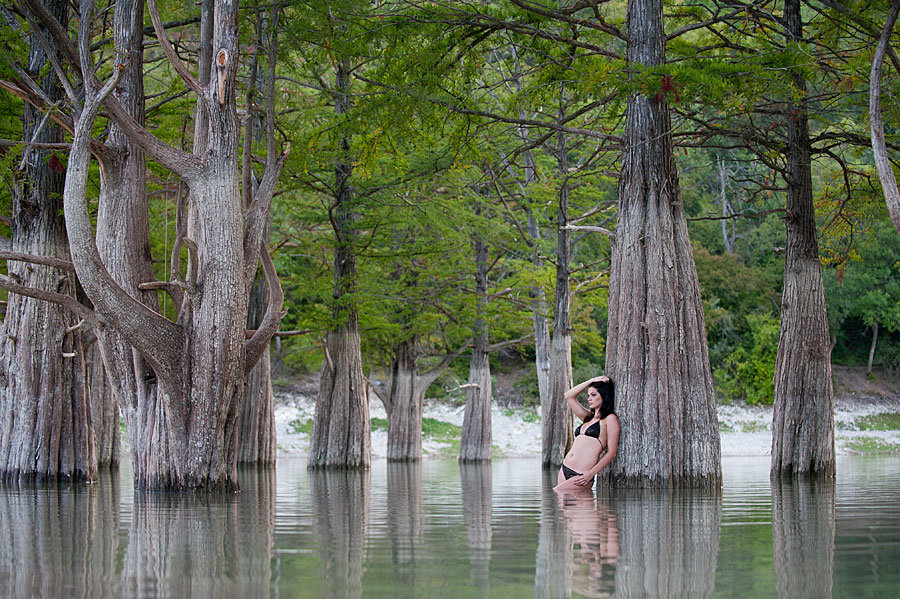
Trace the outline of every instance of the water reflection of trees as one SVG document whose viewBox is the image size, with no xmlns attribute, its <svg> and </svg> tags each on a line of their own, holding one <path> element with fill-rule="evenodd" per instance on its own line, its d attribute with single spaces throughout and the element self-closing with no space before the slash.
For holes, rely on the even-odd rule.
<svg viewBox="0 0 900 599">
<path fill-rule="evenodd" d="M 683 488 L 679 489 L 640 489 L 611 491 L 609 496 L 614 497 L 620 531 L 620 559 L 616 574 L 617 597 L 710 597 L 714 588 L 718 551 L 722 504 L 721 490 Z"/>
<path fill-rule="evenodd" d="M 566 521 L 559 496 L 552 490 L 557 478 L 557 470 L 544 469 L 542 490 L 540 526 L 535 571 L 535 599 L 566 597 L 571 595 L 571 586 L 569 576 L 569 565 L 572 561 L 572 547 L 568 537 Z"/>
<path fill-rule="evenodd" d="M 109 583 L 115 578 L 119 508 L 119 479 L 115 475 L 112 482 L 87 486 L 27 488 L 0 486 L 0 574 L 0 596 L 19 597 L 41 596 L 45 597 L 64 596 L 96 597 L 109 595 Z"/>
<path fill-rule="evenodd" d="M 832 596 L 834 560 L 835 520 L 835 479 L 783 479 L 775 477 L 772 481 L 773 538 L 774 560 L 777 596 L 781 598 L 827 598 Z"/>
<path fill-rule="evenodd" d="M 422 545 L 423 539 L 422 461 L 408 462 L 387 462 L 388 527 L 392 545 L 392 561 L 397 567 L 398 576 L 409 585 L 414 585 L 418 550 Z"/>
<path fill-rule="evenodd" d="M 121 594 L 127 596 L 185 597 L 191 596 L 213 597 L 268 597 L 270 584 L 270 565 L 273 549 L 275 494 L 275 473 L 273 469 L 255 468 L 241 471 L 239 478 L 243 491 L 237 494 L 161 494 L 135 493 L 127 547 L 122 565 Z"/>
<path fill-rule="evenodd" d="M 365 546 L 370 514 L 370 474 L 368 470 L 335 470 L 317 469 L 309 471 L 309 476 L 313 515 L 313 525 L 322 564 L 321 580 L 323 587 L 321 595 L 325 597 L 362 597 L 362 581 Z"/>
<path fill-rule="evenodd" d="M 492 471 L 490 462 L 459 462 L 460 478 L 462 493 L 464 514 L 470 558 L 471 575 L 479 596 L 487 596 L 490 586 L 490 560 L 492 540 Z"/>
</svg>

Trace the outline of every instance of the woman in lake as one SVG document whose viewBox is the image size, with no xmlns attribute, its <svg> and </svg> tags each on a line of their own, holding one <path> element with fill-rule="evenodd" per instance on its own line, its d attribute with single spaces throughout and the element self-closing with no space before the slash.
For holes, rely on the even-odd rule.
<svg viewBox="0 0 900 599">
<path fill-rule="evenodd" d="M 572 447 L 565 457 L 558 478 L 559 483 L 571 479 L 571 483 L 578 487 L 591 488 L 595 475 L 608 465 L 616 456 L 620 430 L 618 419 L 614 412 L 614 384 L 606 375 L 590 379 L 575 386 L 565 393 L 565 399 L 572 411 L 583 422 L 575 430 L 575 437 Z M 578 400 L 578 395 L 587 390 L 588 410 Z"/>
</svg>

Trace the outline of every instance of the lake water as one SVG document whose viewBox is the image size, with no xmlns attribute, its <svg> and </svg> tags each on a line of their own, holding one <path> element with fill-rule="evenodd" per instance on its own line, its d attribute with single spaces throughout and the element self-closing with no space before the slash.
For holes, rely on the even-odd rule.
<svg viewBox="0 0 900 599">
<path fill-rule="evenodd" d="M 679 491 L 616 491 L 560 499 L 551 490 L 556 477 L 544 474 L 536 460 L 508 459 L 481 466 L 461 466 L 452 460 L 426 461 L 417 465 L 375 463 L 369 472 L 307 472 L 304 459 L 280 459 L 276 472 L 242 471 L 242 493 L 222 497 L 166 494 L 134 495 L 128 467 L 90 487 L 30 490 L 0 488 L 0 596 L 7 597 L 512 597 L 829 597 L 892 598 L 900 596 L 900 456 L 840 458 L 836 484 L 769 484 L 767 458 L 727 458 L 723 463 L 724 483 L 721 492 Z"/>
</svg>

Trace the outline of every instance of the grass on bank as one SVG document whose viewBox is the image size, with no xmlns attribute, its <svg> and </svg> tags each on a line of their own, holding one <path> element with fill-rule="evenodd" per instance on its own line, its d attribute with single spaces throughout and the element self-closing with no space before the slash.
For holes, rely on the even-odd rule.
<svg viewBox="0 0 900 599">
<path fill-rule="evenodd" d="M 875 455 L 882 454 L 893 454 L 900 453 L 900 444 L 888 442 L 880 439 L 868 437 L 854 439 L 847 444 L 848 450 L 854 453 L 859 454 Z"/>
</svg>

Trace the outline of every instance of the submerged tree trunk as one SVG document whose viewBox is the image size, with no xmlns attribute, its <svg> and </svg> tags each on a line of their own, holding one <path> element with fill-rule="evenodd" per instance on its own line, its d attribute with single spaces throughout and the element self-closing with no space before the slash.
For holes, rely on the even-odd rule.
<svg viewBox="0 0 900 599">
<path fill-rule="evenodd" d="M 416 461 L 422 459 L 422 417 L 425 392 L 433 379 L 423 379 L 418 373 L 418 340 L 414 337 L 398 344 L 395 348 L 386 393 L 382 398 L 388 416 L 387 460 L 392 461 Z"/>
<path fill-rule="evenodd" d="M 155 280 L 151 258 L 145 156 L 140 146 L 128 138 L 122 127 L 113 121 L 106 144 L 108 150 L 101 159 L 105 176 L 101 182 L 96 235 L 98 248 L 103 264 L 118 285 L 153 311 L 160 311 L 157 291 L 141 291 L 139 285 Z M 97 389 L 95 412 L 102 420 L 94 424 L 104 442 L 100 447 L 102 462 L 113 464 L 118 455 L 118 447 L 110 448 L 110 444 L 118 441 L 119 405 L 124 413 L 132 447 L 140 447 L 142 440 L 134 435 L 143 435 L 139 405 L 156 394 L 156 376 L 147 363 L 122 335 L 112 330 L 106 330 L 94 353 L 99 357 L 101 343 L 105 342 L 108 359 L 116 363 L 113 369 L 115 376 L 106 376 L 102 359 L 94 361 L 92 389 Z M 114 15 L 114 40 L 124 60 L 123 73 L 114 95 L 127 113 L 138 123 L 144 124 L 143 45 L 143 0 L 127 0 L 116 4 Z M 106 381 L 105 389 L 99 385 L 104 377 Z"/>
<path fill-rule="evenodd" d="M 548 402 L 542 413 L 542 463 L 546 466 L 560 466 L 573 440 L 571 411 L 564 399 L 565 392 L 573 386 L 571 355 L 571 322 L 570 311 L 571 301 L 570 278 L 571 235 L 568 228 L 569 210 L 568 164 L 567 157 L 568 149 L 564 132 L 558 134 L 557 161 L 559 174 L 562 178 L 557 207 L 557 246 L 555 299 Z M 561 109 L 559 120 L 565 115 Z"/>
<path fill-rule="evenodd" d="M 87 392 L 85 350 L 78 316 L 59 305 L 20 295 L 10 294 L 0 338 L 0 477 L 11 480 L 93 480 L 97 473 L 97 458 L 94 448 L 91 409 Z M 69 259 L 68 241 L 62 215 L 63 165 L 55 153 L 31 147 L 30 143 L 59 143 L 63 141 L 62 131 L 43 114 L 26 103 L 23 116 L 25 148 L 23 178 L 13 196 L 11 251 L 65 260 Z M 9 278 L 26 287 L 74 297 L 77 289 L 73 272 L 48 266 L 9 262 Z M 40 81 L 50 100 L 57 101 L 62 98 L 62 89 L 40 44 L 33 35 L 28 68 L 33 78 Z M 46 6 L 62 24 L 68 22 L 68 2 L 48 0 Z"/>
<path fill-rule="evenodd" d="M 468 381 L 466 389 L 466 400 L 460 447 L 459 461 L 463 462 L 487 460 L 491 460 L 492 444 L 491 411 L 492 387 L 488 346 L 489 325 L 487 321 L 488 285 L 488 246 L 479 238 L 475 238 L 477 310 L 474 328 L 475 333 Z"/>
<path fill-rule="evenodd" d="M 721 484 L 720 449 L 715 399 L 696 269 L 693 259 L 672 148 L 670 114 L 664 99 L 655 94 L 634 94 L 627 102 L 623 164 L 620 182 L 618 220 L 612 254 L 606 372 L 616 384 L 617 410 L 622 426 L 618 455 L 609 468 L 613 484 L 644 486 L 683 484 Z M 657 67 L 665 63 L 665 38 L 661 0 L 630 0 L 628 10 L 628 61 L 636 68 Z"/>
<path fill-rule="evenodd" d="M 236 487 L 236 415 L 241 404 L 244 377 L 259 358 L 278 325 L 283 297 L 275 270 L 261 236 L 285 155 L 272 152 L 267 156 L 266 169 L 250 210 L 243 214 L 237 164 L 238 123 L 235 96 L 237 66 L 237 4 L 228 0 L 203 0 L 201 29 L 211 30 L 211 47 L 218 49 L 214 65 L 208 65 L 209 78 L 202 85 L 185 68 L 166 39 L 158 14 L 150 10 L 161 46 L 190 90 L 196 92 L 210 119 L 202 119 L 208 146 L 194 155 L 162 143 L 134 120 L 117 99 L 108 97 L 125 70 L 117 70 L 115 77 L 101 88 L 90 63 L 91 3 L 84 3 L 79 41 L 81 67 L 85 82 L 85 103 L 76 123 L 63 196 L 73 264 L 94 310 L 72 306 L 95 326 L 111 380 L 124 381 L 135 364 L 124 353 L 113 351 L 117 334 L 138 350 L 153 374 L 142 381 L 155 391 L 129 398 L 134 404 L 123 404 L 132 444 L 135 484 L 138 489 L 232 489 Z M 170 283 L 152 282 L 140 289 L 165 289 L 179 300 L 178 322 L 171 322 L 123 288 L 104 266 L 86 203 L 91 146 L 90 132 L 101 104 L 128 135 L 163 166 L 181 175 L 189 186 L 194 238 L 186 237 L 182 221 L 176 243 L 188 249 L 187 277 L 182 277 L 177 254 L 173 270 L 176 280 Z M 249 286 L 261 260 L 269 284 L 270 300 L 263 326 L 245 340 Z M 63 27 L 50 27 L 56 43 L 73 62 L 75 53 Z M 272 111 L 268 111 L 269 130 L 274 129 Z M 33 0 L 25 0 L 30 9 L 39 9 Z M 42 21 L 52 24 L 52 17 L 41 16 Z"/>
<path fill-rule="evenodd" d="M 100 349 L 98 343 L 93 343 L 87 351 L 88 361 L 86 365 L 87 377 L 87 386 L 91 408 L 95 450 L 97 456 L 98 466 L 114 468 L 120 463 L 120 424 L 121 420 L 112 383 L 107 376 Z"/>
<path fill-rule="evenodd" d="M 349 155 L 349 139 L 345 136 L 340 141 L 339 158 L 335 168 L 334 231 L 336 240 L 334 257 L 333 316 L 335 321 L 343 323 L 328 333 L 325 351 L 325 361 L 322 368 L 308 462 L 308 467 L 369 467 L 371 446 L 367 380 L 363 373 L 357 309 L 354 297 L 357 273 L 354 223 L 355 217 L 351 203 L 354 199 L 351 187 L 352 162 Z M 348 61 L 342 60 L 336 66 L 335 110 L 338 115 L 346 114 L 350 108 L 350 67 Z"/>
<path fill-rule="evenodd" d="M 244 385 L 244 404 L 238 422 L 238 463 L 274 465 L 277 451 L 274 412 L 274 395 L 272 386 L 270 349 L 267 344 L 261 358 L 246 377 Z M 248 329 L 255 330 L 260 326 L 267 303 L 267 288 L 264 280 L 258 276 L 253 283 L 248 314 Z"/>
<path fill-rule="evenodd" d="M 811 178 L 810 145 L 804 77 L 795 73 L 792 81 L 803 97 L 789 104 L 786 114 L 788 132 L 786 233 L 787 237 L 781 328 L 775 372 L 771 474 L 776 475 L 816 475 L 835 476 L 834 426 L 833 411 L 834 406 L 830 354 L 830 343 L 821 268 L 817 242 Z M 790 42 L 803 38 L 800 0 L 787 0 L 785 6 L 785 24 Z"/>
</svg>

